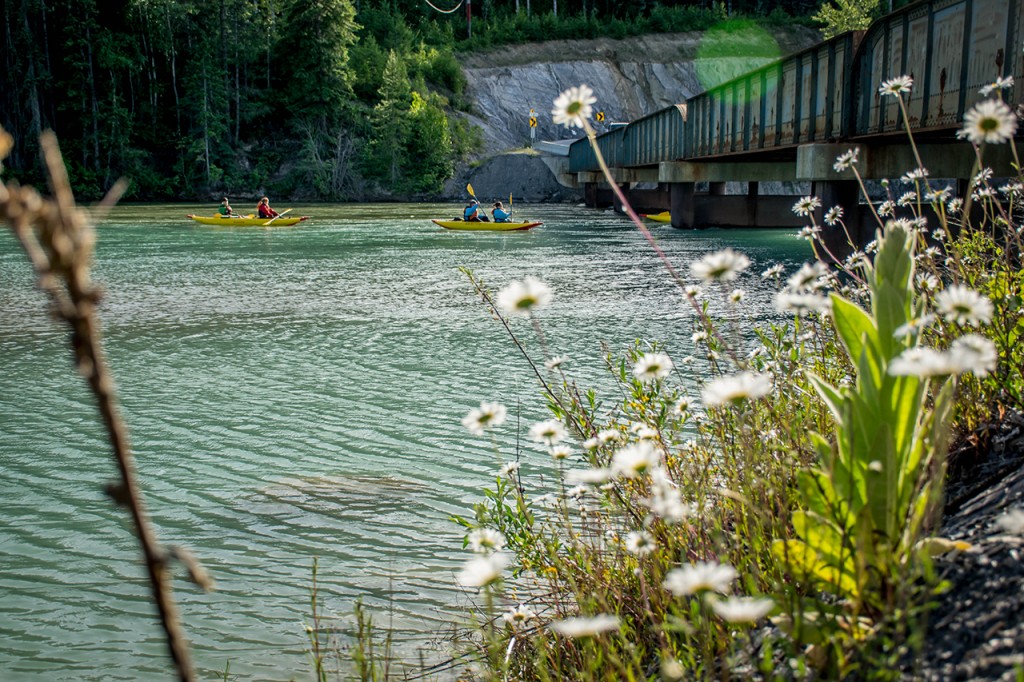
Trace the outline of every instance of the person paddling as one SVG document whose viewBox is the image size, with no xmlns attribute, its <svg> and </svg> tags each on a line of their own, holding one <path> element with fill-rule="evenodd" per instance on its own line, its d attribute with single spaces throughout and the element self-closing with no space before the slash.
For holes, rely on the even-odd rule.
<svg viewBox="0 0 1024 682">
<path fill-rule="evenodd" d="M 227 197 L 224 197 L 218 210 L 220 217 L 225 218 L 241 217 L 233 211 L 230 205 Z"/>
<path fill-rule="evenodd" d="M 480 207 L 477 199 L 473 197 L 464 209 L 463 220 L 469 222 L 477 222 L 481 221 Z"/>
<path fill-rule="evenodd" d="M 261 198 L 257 208 L 259 218 L 267 219 L 276 217 L 280 214 L 269 206 L 269 198 L 265 196 Z"/>
<path fill-rule="evenodd" d="M 495 223 L 504 223 L 511 222 L 511 210 L 507 211 L 505 210 L 501 201 L 496 201 L 492 207 L 492 215 Z"/>
</svg>

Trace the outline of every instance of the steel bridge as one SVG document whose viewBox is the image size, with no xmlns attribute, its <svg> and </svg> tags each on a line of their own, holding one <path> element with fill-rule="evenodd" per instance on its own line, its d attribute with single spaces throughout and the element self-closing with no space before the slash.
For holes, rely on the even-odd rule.
<svg viewBox="0 0 1024 682">
<path fill-rule="evenodd" d="M 671 209 L 672 226 L 683 228 L 707 226 L 783 226 L 800 224 L 790 210 L 794 197 L 758 196 L 758 184 L 773 181 L 809 181 L 826 207 L 842 204 L 848 216 L 857 211 L 858 187 L 851 172 L 838 173 L 832 168 L 837 154 L 859 146 L 858 172 L 865 178 L 897 178 L 916 167 L 897 99 L 878 94 L 882 81 L 908 74 L 914 82 L 907 104 L 909 124 L 930 177 L 964 181 L 973 175 L 975 156 L 970 144 L 955 139 L 967 111 L 983 97 L 978 90 L 1000 77 L 1014 77 L 1014 86 L 1001 94 L 1013 107 L 1024 101 L 1024 0 L 922 0 L 879 19 L 868 30 L 841 35 L 752 71 L 686 100 L 601 134 L 595 139 L 616 183 L 625 190 L 632 204 L 643 211 Z M 612 203 L 611 192 L 587 138 L 570 145 L 567 180 L 584 188 L 588 206 Z M 1008 144 L 986 149 L 985 163 L 1004 175 L 1011 175 Z M 725 182 L 749 182 L 746 195 L 725 195 Z M 695 192 L 695 184 L 709 182 L 707 194 Z"/>
</svg>

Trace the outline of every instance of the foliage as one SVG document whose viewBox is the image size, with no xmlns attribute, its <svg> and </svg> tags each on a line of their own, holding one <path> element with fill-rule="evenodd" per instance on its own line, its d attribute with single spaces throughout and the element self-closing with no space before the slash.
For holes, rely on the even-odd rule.
<svg viewBox="0 0 1024 682">
<path fill-rule="evenodd" d="M 474 42 L 465 42 L 465 13 L 442 14 L 412 0 L 259 0 L 118 0 L 113 5 L 95 0 L 18 0 L 1 4 L 5 28 L 0 37 L 4 73 L 20 75 L 0 91 L 0 122 L 22 141 L 9 160 L 8 170 L 22 181 L 36 183 L 44 180 L 35 141 L 43 129 L 58 133 L 75 187 L 83 198 L 98 199 L 120 176 L 130 179 L 132 199 L 204 198 L 234 192 L 255 193 L 272 188 L 309 199 L 343 199 L 358 196 L 367 179 L 380 185 L 379 193 L 435 191 L 440 185 L 438 175 L 474 146 L 465 118 L 454 113 L 471 109 L 456 51 L 529 40 L 633 35 L 651 31 L 703 30 L 730 14 L 721 2 L 695 6 L 682 2 L 604 3 L 598 1 L 524 4 L 503 0 L 473 3 Z M 407 87 L 425 102 L 412 139 L 438 127 L 434 110 L 443 111 L 452 142 L 448 158 L 422 161 L 415 152 L 405 154 L 392 173 L 362 163 L 365 149 L 383 144 L 384 132 L 367 124 L 362 113 L 378 106 L 390 53 L 404 64 Z M 762 14 L 770 9 L 752 0 L 732 0 L 732 14 Z M 801 0 L 789 10 L 806 16 L 812 0 Z M 295 166 L 303 172 L 289 179 L 280 176 Z M 413 143 L 390 144 L 392 152 Z M 271 158 L 282 162 L 268 169 Z"/>
<path fill-rule="evenodd" d="M 837 35 L 851 31 L 866 30 L 873 20 L 879 16 L 881 9 L 881 0 L 836 0 L 836 4 L 823 3 L 814 18 L 824 25 L 823 32 L 824 39 L 829 39 Z"/>
<path fill-rule="evenodd" d="M 607 354 L 613 399 L 578 387 L 543 335 L 544 307 L 553 293 L 535 278 L 512 283 L 495 294 L 470 272 L 472 286 L 535 372 L 553 418 L 529 428 L 536 449 L 552 457 L 554 473 L 517 449 L 513 462 L 503 455 L 502 437 L 490 439 L 502 467 L 471 515 L 454 519 L 467 530 L 466 546 L 476 553 L 459 581 L 482 590 L 476 654 L 484 679 L 794 679 L 895 679 L 921 643 L 929 604 L 943 586 L 932 569 L 932 556 L 967 547 L 935 536 L 941 507 L 948 439 L 1022 405 L 1022 297 L 1020 205 L 1024 183 L 1017 177 L 996 190 L 980 159 L 969 198 L 954 198 L 919 166 L 902 178 L 915 189 L 868 207 L 878 218 L 877 240 L 863 247 L 848 239 L 851 256 L 806 264 L 785 280 L 781 266 L 766 269 L 762 277 L 777 282 L 780 321 L 744 332 L 741 280 L 750 260 L 729 250 L 706 255 L 690 265 L 701 286 L 686 281 L 659 251 L 692 309 L 694 355 L 643 339 L 620 355 Z M 972 114 L 994 120 L 965 125 L 964 136 L 992 134 L 987 143 L 1011 142 L 1016 114 L 982 102 Z M 476 435 L 502 430 L 505 408 L 485 401 L 462 422 Z M 822 249 L 819 199 L 805 196 L 793 208 L 812 222 L 803 233 Z M 897 97 L 905 122 L 911 78 L 884 83 L 880 95 Z M 844 235 L 842 212 L 834 207 L 824 214 L 827 226 Z M 852 149 L 835 163 L 860 179 Z M 722 319 L 713 318 L 710 298 L 721 296 Z M 570 90 L 560 98 L 567 110 L 578 93 Z M 687 383 L 700 389 L 699 403 Z"/>
</svg>

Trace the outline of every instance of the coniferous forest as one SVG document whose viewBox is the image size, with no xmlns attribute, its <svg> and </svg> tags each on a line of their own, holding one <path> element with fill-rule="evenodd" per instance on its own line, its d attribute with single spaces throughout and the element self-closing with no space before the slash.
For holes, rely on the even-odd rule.
<svg viewBox="0 0 1024 682">
<path fill-rule="evenodd" d="M 771 1 L 735 0 L 726 4 L 593 0 L 484 0 L 471 3 L 471 22 L 464 3 L 417 0 L 8 0 L 2 3 L 4 30 L 0 38 L 4 78 L 0 94 L 0 123 L 18 141 L 6 168 L 24 182 L 39 182 L 38 134 L 52 128 L 60 140 L 75 190 L 82 199 L 98 199 L 120 176 L 130 179 L 127 200 L 209 199 L 221 193 L 248 194 L 263 192 L 305 200 L 346 200 L 435 194 L 479 141 L 476 132 L 457 112 L 471 109 L 457 55 L 462 50 L 549 38 L 623 37 L 642 32 L 700 30 L 730 12 L 789 20 Z M 813 12 L 818 3 L 800 0 L 785 7 L 794 14 Z"/>
</svg>

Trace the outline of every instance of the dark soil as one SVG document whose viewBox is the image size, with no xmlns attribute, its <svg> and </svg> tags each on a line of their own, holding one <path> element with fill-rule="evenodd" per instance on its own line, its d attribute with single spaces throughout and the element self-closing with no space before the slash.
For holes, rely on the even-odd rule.
<svg viewBox="0 0 1024 682">
<path fill-rule="evenodd" d="M 938 598 L 938 607 L 933 611 L 920 666 L 908 679 L 941 680 L 996 680 L 1009 682 L 1024 679 L 1024 536 L 1007 534 L 995 521 L 999 516 L 1010 509 L 1024 506 L 1024 417 L 1012 414 L 1000 424 L 991 426 L 954 448 L 950 456 L 947 502 L 941 537 L 969 542 L 972 546 L 970 550 L 940 557 L 936 564 L 940 577 L 951 584 L 951 588 Z"/>
</svg>

